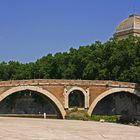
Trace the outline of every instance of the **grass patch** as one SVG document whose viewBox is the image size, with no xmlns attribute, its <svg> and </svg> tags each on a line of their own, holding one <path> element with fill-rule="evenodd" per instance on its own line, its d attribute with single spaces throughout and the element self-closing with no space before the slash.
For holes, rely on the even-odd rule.
<svg viewBox="0 0 140 140">
<path fill-rule="evenodd" d="M 90 120 L 97 121 L 104 120 L 106 122 L 114 122 L 114 123 L 118 122 L 118 116 L 113 116 L 99 115 L 92 115 L 90 118 Z"/>
</svg>

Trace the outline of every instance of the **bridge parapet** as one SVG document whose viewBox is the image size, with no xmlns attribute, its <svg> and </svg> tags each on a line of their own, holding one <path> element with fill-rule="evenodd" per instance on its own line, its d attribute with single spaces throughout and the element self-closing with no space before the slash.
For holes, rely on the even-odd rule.
<svg viewBox="0 0 140 140">
<path fill-rule="evenodd" d="M 64 79 L 60 80 L 52 79 L 51 80 L 47 79 L 48 80 L 36 79 L 32 79 L 30 80 L 16 80 L 4 81 L 0 81 L 0 87 L 8 87 L 23 86 L 27 86 L 25 85 L 32 86 L 45 86 L 49 85 L 53 86 L 57 85 L 55 86 L 88 86 L 86 87 L 95 86 L 111 87 L 128 88 L 134 88 L 132 89 L 136 88 L 137 84 L 136 83 L 122 82 L 114 81 L 110 81 L 94 80 L 62 80 Z"/>
</svg>

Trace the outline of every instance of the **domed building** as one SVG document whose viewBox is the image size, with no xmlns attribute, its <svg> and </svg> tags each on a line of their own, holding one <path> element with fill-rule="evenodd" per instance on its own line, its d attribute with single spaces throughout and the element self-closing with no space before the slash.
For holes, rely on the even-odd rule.
<svg viewBox="0 0 140 140">
<path fill-rule="evenodd" d="M 118 38 L 119 39 L 124 39 L 130 36 L 130 35 L 135 36 L 136 36 L 140 37 L 140 16 L 138 15 L 133 15 L 135 14 L 131 15 L 126 19 L 119 24 L 116 29 L 116 31 L 114 35 L 114 37 Z"/>
</svg>

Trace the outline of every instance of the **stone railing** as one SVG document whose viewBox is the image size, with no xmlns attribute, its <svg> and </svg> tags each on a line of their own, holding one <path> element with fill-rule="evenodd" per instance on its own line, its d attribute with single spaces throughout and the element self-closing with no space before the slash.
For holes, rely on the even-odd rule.
<svg viewBox="0 0 140 140">
<path fill-rule="evenodd" d="M 130 88 L 136 88 L 137 86 L 137 84 L 136 83 L 122 82 L 114 81 L 110 81 L 94 80 L 64 80 L 48 79 L 44 80 L 46 79 L 32 79 L 30 80 L 16 80 L 4 81 L 0 81 L 0 87 L 19 86 L 25 85 L 30 86 L 39 86 L 37 85 L 43 86 L 52 85 L 69 86 L 89 86 L 87 87 L 92 86 L 100 86 L 113 87 Z"/>
</svg>

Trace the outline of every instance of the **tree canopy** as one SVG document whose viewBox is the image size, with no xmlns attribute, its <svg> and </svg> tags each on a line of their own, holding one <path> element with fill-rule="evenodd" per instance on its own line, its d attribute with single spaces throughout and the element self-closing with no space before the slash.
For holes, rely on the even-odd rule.
<svg viewBox="0 0 140 140">
<path fill-rule="evenodd" d="M 102 43 L 98 41 L 93 44 L 85 46 L 81 46 L 77 49 L 71 47 L 68 52 L 58 53 L 54 54 L 49 54 L 39 59 L 35 62 L 29 63 L 24 64 L 16 61 L 2 62 L 0 64 L 0 80 L 11 80 L 34 79 L 73 79 L 96 80 L 106 80 L 123 81 L 140 83 L 140 37 L 130 37 L 123 40 L 118 40 L 113 38 L 106 42 Z"/>
</svg>

